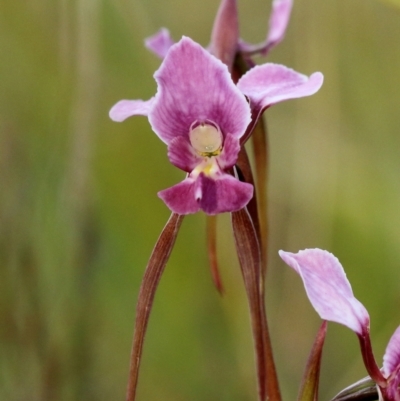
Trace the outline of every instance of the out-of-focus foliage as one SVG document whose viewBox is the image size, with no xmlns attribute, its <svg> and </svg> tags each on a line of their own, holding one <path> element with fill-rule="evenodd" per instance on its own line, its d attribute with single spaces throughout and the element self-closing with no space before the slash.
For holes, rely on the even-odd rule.
<svg viewBox="0 0 400 401">
<path fill-rule="evenodd" d="M 184 175 L 168 163 L 164 144 L 152 133 L 145 118 L 136 117 L 118 125 L 108 119 L 108 109 L 120 98 L 149 98 L 156 91 L 152 75 L 160 62 L 143 48 L 143 38 L 167 25 L 176 39 L 185 34 L 207 46 L 218 2 L 186 0 L 44 0 L 26 1 L 0 0 L 0 400 L 111 400 L 124 399 L 136 298 L 143 270 L 154 243 L 169 214 L 155 193 L 181 180 Z M 282 63 L 307 74 L 320 69 L 325 75 L 325 87 L 315 96 L 274 106 L 266 113 L 270 132 L 270 264 L 267 289 L 269 318 L 284 398 L 294 400 L 311 344 L 320 323 L 307 300 L 299 278 L 277 258 L 277 249 L 293 251 L 306 247 L 327 248 L 339 257 L 357 295 L 370 311 L 372 337 L 378 360 L 400 319 L 400 110 L 400 14 L 392 7 L 374 0 L 297 0 L 285 41 L 271 54 L 270 61 Z M 227 216 L 221 217 L 219 235 L 220 259 L 226 293 L 221 300 L 214 289 L 208 272 L 204 234 L 204 215 L 187 217 L 157 294 L 145 345 L 138 400 L 249 400 L 255 397 L 255 376 L 248 312 Z M 327 399 L 348 384 L 365 375 L 355 337 L 347 329 L 330 324 L 322 364 L 321 399 Z M 239 0 L 242 35 L 247 41 L 261 41 L 265 35 L 270 5 L 267 0 Z"/>
<path fill-rule="evenodd" d="M 383 0 L 386 2 L 395 6 L 400 7 L 400 1 L 398 0 Z"/>
</svg>

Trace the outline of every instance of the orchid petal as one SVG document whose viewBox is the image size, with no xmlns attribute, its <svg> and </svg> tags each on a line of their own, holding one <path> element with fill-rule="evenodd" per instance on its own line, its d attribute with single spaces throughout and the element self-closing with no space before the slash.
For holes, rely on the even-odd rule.
<svg viewBox="0 0 400 401">
<path fill-rule="evenodd" d="M 394 333 L 391 338 L 387 346 L 383 360 L 383 372 L 387 380 L 387 386 L 386 390 L 388 399 L 397 401 L 400 400 L 400 393 L 399 389 L 400 381 L 400 325 Z"/>
<path fill-rule="evenodd" d="M 163 59 L 166 55 L 171 46 L 175 43 L 171 38 L 169 30 L 165 28 L 161 28 L 158 32 L 151 36 L 145 39 L 145 46 L 156 55 L 160 58 Z"/>
<path fill-rule="evenodd" d="M 240 140 L 232 135 L 228 134 L 225 138 L 224 145 L 220 155 L 218 157 L 218 164 L 222 170 L 227 169 L 234 166 L 237 160 L 240 149 Z"/>
<path fill-rule="evenodd" d="M 260 52 L 265 55 L 267 51 L 281 42 L 284 38 L 288 23 L 290 18 L 293 2 L 293 0 L 274 0 L 272 4 L 272 9 L 269 24 L 269 30 L 265 48 L 265 50 Z"/>
<path fill-rule="evenodd" d="M 257 66 L 246 73 L 239 81 L 237 85 L 240 90 L 250 99 L 250 103 L 252 108 L 264 109 L 272 105 L 285 100 L 309 96 L 317 92 L 323 84 L 323 76 L 319 71 L 308 77 L 282 65 L 268 63 L 263 65 Z"/>
<path fill-rule="evenodd" d="M 387 346 L 383 360 L 383 371 L 386 377 L 389 377 L 395 370 L 399 368 L 400 364 L 400 325 L 394 333 L 391 338 Z"/>
<path fill-rule="evenodd" d="M 293 0 L 274 0 L 272 4 L 272 8 L 269 23 L 269 31 L 266 40 L 260 44 L 255 45 L 242 40 L 240 40 L 239 45 L 240 51 L 248 55 L 260 54 L 264 56 L 268 54 L 270 50 L 281 42 L 284 37 L 290 17 L 293 3 Z"/>
<path fill-rule="evenodd" d="M 222 0 L 214 24 L 211 37 L 210 52 L 228 66 L 229 70 L 231 68 L 237 51 L 239 36 L 239 28 L 237 6 L 236 0 Z"/>
<path fill-rule="evenodd" d="M 196 199 L 196 180 L 189 177 L 181 182 L 167 189 L 158 192 L 158 196 L 161 198 L 171 211 L 178 214 L 183 215 L 195 213 L 200 210 L 200 206 Z"/>
<path fill-rule="evenodd" d="M 210 215 L 213 215 L 225 212 L 233 212 L 241 209 L 247 205 L 253 195 L 253 186 L 250 184 L 241 182 L 230 175 L 222 173 L 216 180 L 201 173 L 197 179 L 199 187 L 199 195 L 198 200 L 201 207 L 204 212 Z"/>
<path fill-rule="evenodd" d="M 367 311 L 363 305 L 354 297 L 351 286 L 347 278 L 342 266 L 336 257 L 329 252 L 318 249 L 306 249 L 295 254 L 282 251 L 279 252 L 280 257 L 301 276 L 309 299 L 314 308 L 322 319 L 339 323 L 345 325 L 361 336 L 369 327 L 369 316 Z"/>
<path fill-rule="evenodd" d="M 149 120 L 155 133 L 167 144 L 176 136 L 188 136 L 192 124 L 197 121 L 202 122 L 210 121 L 216 123 L 224 136 L 228 133 L 236 137 L 241 137 L 250 121 L 250 108 L 245 98 L 235 85 L 232 80 L 226 65 L 211 55 L 198 44 L 184 36 L 178 43 L 172 46 L 161 66 L 154 76 L 158 84 L 158 90 L 155 100 L 154 106 L 149 115 Z"/>
<path fill-rule="evenodd" d="M 147 101 L 139 100 L 122 100 L 116 103 L 111 109 L 109 113 L 110 118 L 114 121 L 119 122 L 123 121 L 129 117 L 136 115 L 140 115 L 147 116 L 150 112 L 152 108 L 154 102 L 154 98 Z"/>
<path fill-rule="evenodd" d="M 197 165 L 201 163 L 202 159 L 195 151 L 192 146 L 189 142 L 187 138 L 180 136 L 175 138 L 169 143 L 168 148 L 168 157 L 171 163 L 182 170 L 190 173 L 190 172 L 194 170 Z"/>
</svg>

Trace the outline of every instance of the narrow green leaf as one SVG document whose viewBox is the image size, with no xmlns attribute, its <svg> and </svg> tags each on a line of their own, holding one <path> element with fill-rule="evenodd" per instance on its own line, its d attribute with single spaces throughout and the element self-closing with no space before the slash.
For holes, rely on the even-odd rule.
<svg viewBox="0 0 400 401">
<path fill-rule="evenodd" d="M 157 287 L 174 245 L 180 227 L 184 217 L 176 214 L 172 214 L 159 237 L 148 262 L 140 288 L 136 310 L 136 317 L 130 361 L 130 367 L 129 378 L 126 396 L 126 401 L 134 401 L 136 393 L 143 343 L 155 293 Z"/>
<path fill-rule="evenodd" d="M 221 277 L 219 271 L 218 261 L 217 256 L 216 244 L 217 238 L 216 239 L 217 220 L 217 216 L 207 216 L 207 245 L 209 261 L 211 273 L 214 284 L 218 291 L 222 296 L 223 292 L 223 287 Z"/>
<path fill-rule="evenodd" d="M 327 329 L 327 323 L 328 322 L 324 321 L 321 326 L 318 332 L 308 359 L 301 387 L 298 398 L 298 401 L 316 401 L 318 398 L 318 393 L 319 377 L 321 360 L 323 347 Z"/>
</svg>

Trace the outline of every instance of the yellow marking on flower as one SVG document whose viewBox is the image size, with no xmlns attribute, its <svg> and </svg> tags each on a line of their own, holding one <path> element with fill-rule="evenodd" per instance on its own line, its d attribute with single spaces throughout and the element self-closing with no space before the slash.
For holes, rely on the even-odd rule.
<svg viewBox="0 0 400 401">
<path fill-rule="evenodd" d="M 207 157 L 198 165 L 195 168 L 191 173 L 192 178 L 196 178 L 202 173 L 209 177 L 212 177 L 216 175 L 220 170 L 220 169 L 216 160 L 215 157 Z"/>
</svg>

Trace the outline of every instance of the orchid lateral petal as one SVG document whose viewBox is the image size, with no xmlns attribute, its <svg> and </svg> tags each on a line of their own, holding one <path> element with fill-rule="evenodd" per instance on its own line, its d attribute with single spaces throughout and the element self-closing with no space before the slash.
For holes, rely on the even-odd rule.
<svg viewBox="0 0 400 401">
<path fill-rule="evenodd" d="M 219 271 L 218 261 L 217 256 L 217 249 L 216 245 L 217 239 L 217 216 L 207 216 L 207 245 L 208 255 L 211 273 L 214 284 L 216 288 L 221 295 L 223 294 L 223 287 L 221 277 Z"/>
<path fill-rule="evenodd" d="M 375 382 L 368 376 L 347 387 L 338 393 L 331 401 L 373 401 L 378 400 L 378 390 Z"/>
<path fill-rule="evenodd" d="M 155 133 L 167 144 L 176 136 L 183 136 L 188 137 L 193 122 L 215 122 L 223 134 L 230 134 L 237 138 L 243 135 L 247 126 L 250 122 L 250 108 L 245 98 L 233 82 L 229 72 L 227 66 L 210 54 L 198 44 L 184 36 L 178 43 L 172 46 L 161 66 L 154 76 L 158 85 L 158 91 L 156 95 L 154 106 L 149 116 L 149 120 Z"/>
<path fill-rule="evenodd" d="M 201 157 L 197 155 L 187 138 L 180 136 L 172 139 L 172 140 L 168 145 L 168 157 L 171 163 L 175 166 L 186 172 L 190 172 L 202 161 Z"/>
<path fill-rule="evenodd" d="M 128 385 L 126 397 L 126 401 L 134 401 L 135 397 L 140 365 L 144 339 L 149 318 L 156 290 L 162 274 L 166 265 L 176 240 L 183 218 L 183 216 L 172 214 L 158 239 L 148 262 L 140 288 L 136 310 L 136 317 L 130 361 L 130 368 Z"/>
<path fill-rule="evenodd" d="M 227 134 L 224 141 L 224 145 L 222 150 L 218 158 L 218 164 L 222 170 L 226 170 L 234 166 L 237 160 L 238 154 L 241 148 L 240 144 L 240 140 L 232 135 Z"/>
<path fill-rule="evenodd" d="M 317 92 L 323 84 L 323 75 L 319 72 L 314 73 L 309 77 L 284 66 L 279 64 L 267 63 L 253 68 L 246 73 L 238 82 L 237 86 L 250 100 L 250 107 L 262 110 L 272 105 L 285 100 L 309 96 Z"/>
<path fill-rule="evenodd" d="M 391 338 L 387 346 L 383 359 L 383 371 L 386 377 L 389 377 L 400 365 L 400 325 L 394 333 Z"/>
<path fill-rule="evenodd" d="M 278 251 L 281 258 L 301 276 L 309 299 L 312 305 L 322 319 L 335 322 L 340 323 L 348 327 L 359 335 L 363 335 L 369 329 L 369 316 L 367 311 L 363 305 L 354 297 L 351 287 L 342 266 L 336 257 L 329 252 L 318 249 L 306 249 L 295 254 L 282 251 Z"/>
<path fill-rule="evenodd" d="M 231 69 L 238 46 L 239 34 L 239 27 L 237 5 L 237 0 L 222 0 L 215 19 L 211 37 L 210 52 L 219 59 Z"/>
<path fill-rule="evenodd" d="M 160 58 L 163 59 L 166 55 L 171 46 L 175 43 L 171 38 L 169 30 L 165 28 L 161 28 L 158 32 L 151 36 L 145 39 L 145 46 L 156 55 Z"/>
<path fill-rule="evenodd" d="M 255 229 L 250 217 L 246 209 L 232 213 L 232 224 L 234 235 L 236 248 L 249 304 L 256 358 L 258 385 L 258 391 L 259 401 L 264 401 L 266 398 L 266 367 L 263 328 L 264 301 L 260 296 L 260 283 L 261 259 L 259 245 Z"/>
<path fill-rule="evenodd" d="M 121 122 L 130 117 L 135 115 L 139 115 L 148 116 L 153 105 L 154 99 L 155 98 L 151 98 L 151 99 L 147 101 L 139 100 L 122 100 L 116 103 L 110 110 L 109 115 L 112 120 L 116 122 Z"/>
<path fill-rule="evenodd" d="M 319 381 L 320 369 L 323 347 L 327 329 L 327 323 L 328 322 L 324 321 L 321 326 L 318 332 L 311 351 L 310 355 L 308 359 L 307 364 L 303 378 L 301 387 L 297 401 L 314 401 L 318 400 L 318 393 Z"/>
<path fill-rule="evenodd" d="M 175 213 L 184 215 L 189 214 L 195 213 L 201 209 L 196 199 L 196 183 L 194 179 L 188 177 L 183 181 L 173 186 L 162 191 L 158 192 L 158 196 L 162 199 L 169 209 Z"/>
</svg>

